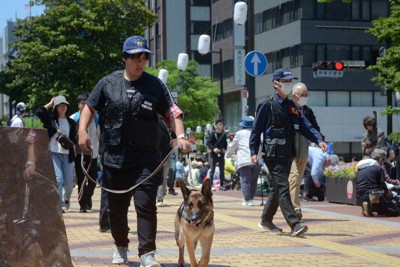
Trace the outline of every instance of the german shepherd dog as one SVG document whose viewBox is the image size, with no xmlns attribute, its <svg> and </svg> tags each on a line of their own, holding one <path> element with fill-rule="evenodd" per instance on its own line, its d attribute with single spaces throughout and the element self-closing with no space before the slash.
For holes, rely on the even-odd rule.
<svg viewBox="0 0 400 267">
<path fill-rule="evenodd" d="M 179 248 L 179 253 L 178 266 L 184 266 L 184 250 L 185 241 L 190 259 L 191 267 L 203 267 L 208 266 L 215 227 L 214 224 L 213 213 L 213 203 L 211 185 L 211 179 L 206 179 L 203 183 L 201 191 L 193 191 L 187 188 L 185 184 L 181 181 L 180 186 L 184 200 L 177 212 L 175 219 L 175 237 L 177 245 Z M 195 250 L 198 241 L 199 241 L 202 249 L 202 256 L 198 264 L 195 257 Z"/>
</svg>

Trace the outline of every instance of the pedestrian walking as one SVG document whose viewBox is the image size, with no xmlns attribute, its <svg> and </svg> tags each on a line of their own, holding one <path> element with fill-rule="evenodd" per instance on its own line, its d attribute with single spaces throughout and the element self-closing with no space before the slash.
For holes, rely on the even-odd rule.
<svg viewBox="0 0 400 267">
<path fill-rule="evenodd" d="M 219 190 L 226 191 L 224 184 L 225 179 L 224 176 L 224 169 L 225 163 L 224 157 L 227 146 L 226 135 L 224 131 L 224 126 L 222 121 L 223 120 L 219 119 L 215 121 L 215 131 L 211 132 L 210 137 L 207 143 L 207 147 L 211 150 L 210 155 L 210 177 L 214 177 L 215 169 L 218 164 L 220 170 L 219 175 L 220 186 Z"/>
<path fill-rule="evenodd" d="M 158 125 L 158 115 L 162 116 L 167 125 L 177 135 L 177 143 L 185 153 L 189 151 L 191 146 L 186 137 L 182 120 L 182 112 L 174 102 L 165 84 L 158 78 L 144 71 L 149 59 L 151 52 L 148 48 L 146 39 L 140 36 L 131 36 L 124 41 L 122 52 L 122 60 L 125 66 L 124 70 L 114 72 L 102 78 L 97 84 L 87 100 L 81 114 L 79 129 L 79 144 L 82 149 L 89 149 L 90 141 L 86 129 L 97 111 L 100 116 L 100 147 L 104 176 L 103 184 L 106 188 L 114 190 L 128 190 L 134 186 L 138 187 L 125 193 L 108 192 L 109 211 L 111 231 L 116 247 L 113 257 L 112 263 L 128 263 L 128 234 L 130 229 L 128 225 L 128 209 L 133 196 L 137 218 L 138 252 L 141 266 L 160 266 L 154 256 L 156 249 L 157 217 L 156 197 L 158 188 L 162 183 L 162 177 L 159 172 L 148 180 L 147 178 L 158 166 L 161 162 L 161 156 L 158 150 L 159 142 L 157 129 Z"/>
<path fill-rule="evenodd" d="M 80 208 L 80 212 L 85 213 L 92 210 L 92 198 L 96 184 L 98 173 L 98 164 L 97 164 L 99 152 L 99 142 L 98 117 L 97 113 L 89 124 L 88 133 L 92 147 L 91 151 L 83 151 L 77 146 L 76 152 L 77 156 L 75 158 L 75 173 L 77 178 L 78 190 L 78 197 Z M 79 124 L 80 115 L 81 111 L 85 104 L 88 96 L 89 95 L 85 93 L 78 96 L 77 101 L 78 106 L 79 110 L 70 116 L 70 118 L 74 119 L 75 123 Z M 81 159 L 83 154 L 83 164 L 89 175 L 93 179 L 85 179 L 85 175 L 82 169 Z M 87 169 L 90 165 L 90 167 L 87 171 Z"/>
<path fill-rule="evenodd" d="M 76 132 L 76 125 L 74 120 L 68 117 L 69 103 L 64 96 L 57 96 L 52 98 L 50 102 L 38 108 L 37 115 L 47 130 L 50 141 L 50 149 L 52 157 L 56 178 L 58 191 L 60 199 L 60 204 L 63 212 L 69 211 L 70 205 L 70 199 L 74 184 L 74 162 L 75 156 Z M 69 138 L 69 143 L 63 141 L 68 141 L 66 138 Z"/>
<path fill-rule="evenodd" d="M 308 154 L 309 140 L 297 131 L 295 133 L 295 153 L 294 158 L 292 162 L 289 177 L 289 181 L 290 195 L 293 206 L 299 219 L 303 217 L 301 209 L 300 198 L 299 199 L 300 191 L 301 181 L 305 171 L 308 159 Z M 308 95 L 308 89 L 304 83 L 297 83 L 293 85 L 292 91 L 293 101 L 299 110 L 310 122 L 313 127 L 320 133 L 320 128 L 316 120 L 313 110 L 307 105 Z"/>
<path fill-rule="evenodd" d="M 254 197 L 257 189 L 257 181 L 260 173 L 261 165 L 254 163 L 252 163 L 249 142 L 251 130 L 254 122 L 254 118 L 247 116 L 239 122 L 239 127 L 242 127 L 242 129 L 235 133 L 233 140 L 229 144 L 225 156 L 230 157 L 236 153 L 235 168 L 240 178 L 241 190 L 243 195 L 244 201 L 242 204 L 244 206 L 252 206 Z"/>
<path fill-rule="evenodd" d="M 292 73 L 290 69 L 278 69 L 273 74 L 273 85 L 276 91 L 272 96 L 258 106 L 255 122 L 250 137 L 250 150 L 253 163 L 257 163 L 261 133 L 264 137 L 263 142 L 264 161 L 270 173 L 272 182 L 272 189 L 262 214 L 259 227 L 265 230 L 277 232 L 283 231 L 273 224 L 273 218 L 279 206 L 286 221 L 292 230 L 291 236 L 298 236 L 306 232 L 309 227 L 301 224 L 297 216 L 290 199 L 288 179 L 294 152 L 294 135 L 295 131 L 299 131 L 311 141 L 317 143 L 326 151 L 327 147 L 318 131 L 313 128 L 308 120 L 299 111 L 293 102 L 287 98 L 288 94 L 292 91 L 292 80 L 297 78 Z"/>
</svg>

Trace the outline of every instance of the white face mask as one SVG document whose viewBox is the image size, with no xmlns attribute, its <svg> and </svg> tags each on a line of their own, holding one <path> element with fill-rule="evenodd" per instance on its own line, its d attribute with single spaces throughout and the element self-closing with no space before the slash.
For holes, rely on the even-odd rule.
<svg viewBox="0 0 400 267">
<path fill-rule="evenodd" d="M 290 94 L 292 90 L 293 84 L 294 83 L 291 82 L 287 83 L 278 83 L 281 85 L 281 89 L 280 89 L 283 94 L 287 96 L 288 95 Z"/>
<path fill-rule="evenodd" d="M 307 103 L 308 98 L 306 97 L 300 97 L 299 101 L 297 102 L 300 107 L 301 105 L 301 107 L 306 105 Z"/>
</svg>

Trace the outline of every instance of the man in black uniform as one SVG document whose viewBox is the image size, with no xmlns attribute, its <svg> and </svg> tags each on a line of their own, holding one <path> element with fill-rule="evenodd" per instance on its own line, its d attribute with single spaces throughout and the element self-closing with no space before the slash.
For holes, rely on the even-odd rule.
<svg viewBox="0 0 400 267">
<path fill-rule="evenodd" d="M 298 109 L 292 101 L 287 99 L 287 95 L 292 91 L 292 79 L 297 79 L 297 77 L 293 76 L 290 69 L 277 69 L 273 75 L 273 85 L 276 92 L 265 101 L 261 103 L 257 109 L 256 119 L 250 137 L 250 149 L 253 163 L 257 163 L 257 155 L 259 150 L 261 133 L 264 136 L 263 143 L 264 160 L 272 178 L 272 190 L 263 211 L 259 227 L 265 230 L 277 232 L 283 231 L 272 223 L 273 218 L 279 206 L 284 216 L 286 221 L 292 230 L 292 236 L 299 236 L 308 230 L 307 225 L 301 225 L 290 199 L 288 178 L 294 153 L 294 135 L 297 130 L 308 139 L 318 144 L 325 151 L 327 151 L 327 145 L 323 142 L 323 138 Z"/>
<path fill-rule="evenodd" d="M 211 150 L 210 155 L 210 179 L 213 179 L 215 171 L 216 166 L 217 162 L 219 166 L 220 191 L 226 191 L 224 184 L 225 177 L 224 176 L 225 157 L 224 157 L 227 147 L 226 135 L 224 129 L 223 123 L 221 119 L 215 120 L 215 131 L 211 132 L 210 137 L 207 143 L 207 147 Z"/>
<path fill-rule="evenodd" d="M 162 184 L 162 178 L 160 172 L 149 179 L 145 180 L 157 167 L 161 162 L 159 148 L 158 123 L 158 113 L 162 116 L 166 123 L 177 136 L 177 142 L 186 154 L 191 147 L 184 132 L 182 117 L 182 111 L 177 107 L 164 83 L 156 77 L 144 72 L 151 52 L 148 48 L 146 39 L 139 36 L 133 36 L 126 39 L 123 46 L 122 59 L 125 66 L 124 70 L 115 72 L 102 78 L 91 93 L 81 113 L 79 129 L 79 144 L 82 149 L 88 149 L 90 145 L 90 140 L 86 132 L 89 123 L 97 111 L 100 116 L 99 124 L 101 128 L 100 149 L 104 175 L 103 180 L 103 186 L 108 189 L 117 190 L 123 192 L 108 192 L 109 211 L 111 231 L 116 247 L 113 258 L 113 263 L 128 263 L 127 253 L 129 240 L 128 235 L 129 230 L 127 213 L 133 195 L 137 217 L 138 249 L 141 266 L 161 266 L 154 258 L 156 247 L 157 216 L 156 197 L 158 186 Z M 144 182 L 132 190 L 127 191 L 140 182 Z"/>
<path fill-rule="evenodd" d="M 384 171 L 381 165 L 386 159 L 386 151 L 381 148 L 374 148 L 371 154 L 371 158 L 361 160 L 357 165 L 357 176 L 356 180 L 357 196 L 357 205 L 362 205 L 362 214 L 367 217 L 372 216 L 375 211 L 378 215 L 393 216 L 398 216 L 400 215 L 398 206 L 392 201 L 393 195 L 391 191 L 387 187 L 385 181 Z"/>
</svg>

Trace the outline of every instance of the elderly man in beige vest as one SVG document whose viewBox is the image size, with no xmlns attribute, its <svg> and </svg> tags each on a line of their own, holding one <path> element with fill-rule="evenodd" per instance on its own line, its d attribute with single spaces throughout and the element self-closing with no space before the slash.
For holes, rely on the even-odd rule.
<svg viewBox="0 0 400 267">
<path fill-rule="evenodd" d="M 295 134 L 295 145 L 296 151 L 294 159 L 293 159 L 289 176 L 289 181 L 290 195 L 293 206 L 299 219 L 302 219 L 302 215 L 299 196 L 300 192 L 300 188 L 301 180 L 303 176 L 306 166 L 308 158 L 308 152 L 309 142 L 307 138 L 302 135 L 297 131 Z M 293 85 L 292 92 L 293 100 L 298 108 L 306 117 L 310 122 L 314 128 L 320 132 L 320 128 L 317 122 L 314 114 L 311 108 L 306 105 L 308 97 L 308 90 L 305 84 L 300 82 Z"/>
</svg>

